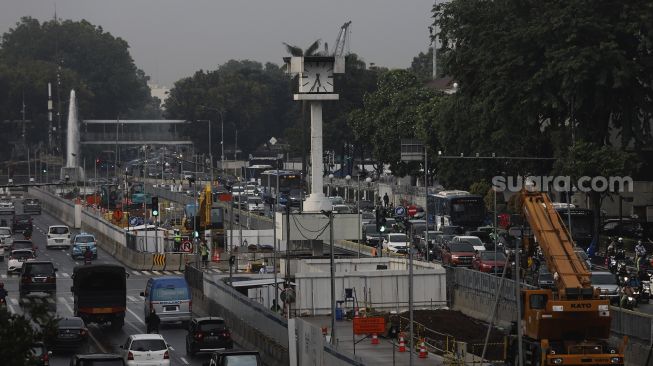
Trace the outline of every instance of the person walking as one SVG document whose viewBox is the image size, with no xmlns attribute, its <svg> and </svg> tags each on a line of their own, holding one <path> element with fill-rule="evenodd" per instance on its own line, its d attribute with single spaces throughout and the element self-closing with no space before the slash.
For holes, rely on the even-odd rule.
<svg viewBox="0 0 653 366">
<path fill-rule="evenodd" d="M 389 197 L 387 193 L 388 192 L 384 193 L 383 199 L 384 207 L 386 207 L 387 208 L 389 204 Z"/>
<path fill-rule="evenodd" d="M 208 248 L 205 242 L 203 240 L 200 245 L 200 252 L 203 265 L 203 266 L 205 269 L 208 265 L 208 257 L 209 253 Z"/>
</svg>

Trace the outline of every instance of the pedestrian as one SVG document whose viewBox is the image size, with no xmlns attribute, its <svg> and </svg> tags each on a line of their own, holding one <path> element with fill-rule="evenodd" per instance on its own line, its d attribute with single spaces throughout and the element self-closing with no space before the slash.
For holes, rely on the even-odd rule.
<svg viewBox="0 0 653 366">
<path fill-rule="evenodd" d="M 384 207 L 388 207 L 389 203 L 389 197 L 387 193 L 388 192 L 385 192 L 383 197 Z"/>
<path fill-rule="evenodd" d="M 372 247 L 371 250 L 371 256 L 373 257 L 377 257 L 377 251 L 376 247 Z"/>
<path fill-rule="evenodd" d="M 266 264 L 267 263 L 263 262 L 261 267 L 259 271 L 260 274 L 266 274 L 267 272 Z"/>
<path fill-rule="evenodd" d="M 205 242 L 203 240 L 200 245 L 200 252 L 204 268 L 205 266 L 205 269 L 208 265 L 208 257 L 209 253 L 208 252 L 208 248 Z"/>
<path fill-rule="evenodd" d="M 282 308 L 278 305 L 276 299 L 273 299 L 272 301 L 273 305 L 271 306 L 271 310 L 277 313 L 281 313 Z"/>
<path fill-rule="evenodd" d="M 645 259 L 647 254 L 647 251 L 643 244 L 641 240 L 639 240 L 638 243 L 635 248 L 636 260 L 636 264 L 638 269 Z"/>
</svg>

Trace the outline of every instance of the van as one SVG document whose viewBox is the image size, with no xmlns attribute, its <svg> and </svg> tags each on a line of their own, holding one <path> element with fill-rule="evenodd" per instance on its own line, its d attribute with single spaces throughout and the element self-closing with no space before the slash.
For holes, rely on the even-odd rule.
<svg viewBox="0 0 653 366">
<path fill-rule="evenodd" d="M 190 288 L 183 277 L 175 276 L 160 276 L 162 277 L 151 278 L 148 280 L 145 291 L 139 294 L 145 298 L 144 307 L 144 316 L 148 317 L 152 308 L 157 313 L 162 323 L 181 322 L 185 328 L 192 317 L 192 305 Z"/>
<path fill-rule="evenodd" d="M 53 225 L 49 226 L 47 236 L 46 249 L 57 247 L 62 247 L 71 248 L 71 233 L 69 227 L 65 225 Z"/>
</svg>

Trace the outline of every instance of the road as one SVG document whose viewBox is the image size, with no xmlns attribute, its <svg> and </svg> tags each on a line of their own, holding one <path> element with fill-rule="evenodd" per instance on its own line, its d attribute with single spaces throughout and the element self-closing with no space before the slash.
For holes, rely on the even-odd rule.
<svg viewBox="0 0 653 366">
<path fill-rule="evenodd" d="M 63 249 L 45 249 L 47 226 L 63 223 L 55 217 L 44 212 L 40 215 L 33 215 L 34 230 L 32 239 L 38 248 L 38 260 L 45 260 L 52 261 L 57 269 L 57 293 L 55 297 L 38 294 L 33 294 L 20 301 L 18 295 L 18 275 L 7 276 L 7 259 L 0 264 L 0 275 L 9 293 L 7 304 L 10 311 L 19 314 L 23 314 L 31 303 L 46 303 L 51 311 L 55 311 L 59 317 L 68 317 L 73 316 L 73 297 L 70 291 L 72 284 L 71 274 L 75 265 L 83 265 L 83 260 L 73 260 L 70 256 L 70 251 Z M 126 269 L 130 275 L 127 281 L 127 311 L 124 328 L 117 331 L 111 330 L 109 326 L 88 325 L 90 335 L 89 352 L 120 353 L 120 345 L 124 343 L 128 335 L 145 333 L 143 298 L 140 295 L 150 277 L 164 275 L 184 275 L 178 271 L 139 271 Z M 192 359 L 185 354 L 185 341 L 186 331 L 179 325 L 162 325 L 160 332 L 171 347 L 171 365 L 201 365 L 209 356 L 202 356 Z M 68 365 L 71 354 L 63 354 L 55 353 L 51 361 L 51 365 L 60 366 Z M 100 249 L 95 263 L 110 264 L 120 264 L 117 260 Z M 20 201 L 15 201 L 17 214 L 23 211 Z M 22 240 L 22 233 L 13 237 Z M 10 221 L 10 216 L 3 216 L 6 220 Z"/>
</svg>

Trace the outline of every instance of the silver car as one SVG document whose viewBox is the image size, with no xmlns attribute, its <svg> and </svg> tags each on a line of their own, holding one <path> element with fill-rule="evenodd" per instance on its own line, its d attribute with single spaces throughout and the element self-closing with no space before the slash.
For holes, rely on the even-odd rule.
<svg viewBox="0 0 653 366">
<path fill-rule="evenodd" d="M 601 293 L 601 298 L 605 298 L 609 299 L 612 304 L 619 303 L 619 287 L 615 275 L 608 271 L 592 271 L 591 274 L 591 280 L 592 286 L 600 289 Z"/>
<path fill-rule="evenodd" d="M 10 248 L 13 243 L 12 231 L 10 227 L 0 227 L 0 245 L 5 248 Z"/>
<path fill-rule="evenodd" d="M 13 203 L 10 199 L 3 198 L 1 199 L 0 200 L 0 214 L 9 215 L 14 215 L 15 213 L 15 207 Z"/>
</svg>

